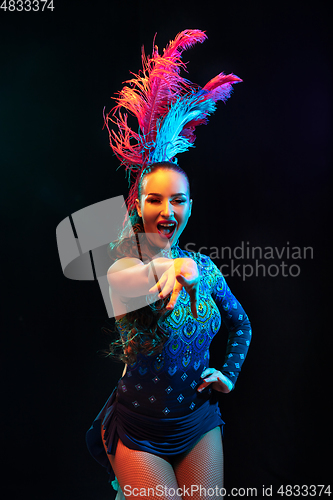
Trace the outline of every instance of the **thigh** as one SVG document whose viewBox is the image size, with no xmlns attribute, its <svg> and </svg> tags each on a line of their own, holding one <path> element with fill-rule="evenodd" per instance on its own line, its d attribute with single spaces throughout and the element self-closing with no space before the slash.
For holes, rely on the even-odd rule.
<svg viewBox="0 0 333 500">
<path fill-rule="evenodd" d="M 168 460 L 147 452 L 129 449 L 119 438 L 115 455 L 108 455 L 111 465 L 126 499 L 132 499 L 157 497 L 162 500 L 181 499 L 178 483 L 172 466 Z M 106 447 L 103 439 L 104 446 L 106 450 Z"/>
<path fill-rule="evenodd" d="M 223 478 L 223 454 L 221 430 L 219 426 L 204 434 L 200 439 L 191 449 L 173 460 L 173 465 L 178 484 L 183 490 L 187 497 L 191 498 L 191 500 L 195 500 L 203 498 L 209 498 L 212 500 L 222 500 Z"/>
</svg>

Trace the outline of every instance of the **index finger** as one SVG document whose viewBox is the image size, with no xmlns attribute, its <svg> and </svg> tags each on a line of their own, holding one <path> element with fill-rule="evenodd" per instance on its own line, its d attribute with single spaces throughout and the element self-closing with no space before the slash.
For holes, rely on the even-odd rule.
<svg viewBox="0 0 333 500">
<path fill-rule="evenodd" d="M 193 315 L 197 320 L 198 316 L 198 311 L 197 307 L 198 297 L 198 289 L 197 287 L 193 287 L 188 293 L 189 293 L 191 304 L 191 310 Z"/>
<path fill-rule="evenodd" d="M 166 309 L 172 310 L 176 304 L 182 288 L 182 286 L 180 286 L 176 281 L 176 284 L 174 288 L 169 302 L 167 306 L 166 305 Z"/>
</svg>

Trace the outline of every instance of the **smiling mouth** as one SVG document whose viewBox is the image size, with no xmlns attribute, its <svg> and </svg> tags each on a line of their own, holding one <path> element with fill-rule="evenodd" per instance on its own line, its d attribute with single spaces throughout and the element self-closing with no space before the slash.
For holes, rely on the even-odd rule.
<svg viewBox="0 0 333 500">
<path fill-rule="evenodd" d="M 173 235 L 175 231 L 176 227 L 176 223 L 174 222 L 167 222 L 163 223 L 158 223 L 157 226 L 158 233 L 159 233 L 161 237 L 170 239 Z"/>
</svg>

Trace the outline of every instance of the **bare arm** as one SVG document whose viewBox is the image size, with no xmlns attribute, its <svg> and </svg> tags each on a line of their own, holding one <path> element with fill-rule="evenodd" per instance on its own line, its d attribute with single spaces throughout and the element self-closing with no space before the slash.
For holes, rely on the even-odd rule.
<svg viewBox="0 0 333 500">
<path fill-rule="evenodd" d="M 110 286 L 110 297 L 114 307 L 115 305 L 115 296 L 120 300 L 121 309 L 117 307 L 116 317 L 122 313 L 126 313 L 126 307 L 124 303 L 129 298 L 145 296 L 158 293 L 158 298 L 155 299 L 166 297 L 172 291 L 169 303 L 166 308 L 170 310 L 174 309 L 181 291 L 183 287 L 188 292 L 191 302 L 191 310 L 194 317 L 197 318 L 197 299 L 199 287 L 199 274 L 196 262 L 189 258 L 179 258 L 175 259 L 159 258 L 153 260 L 148 264 L 143 264 L 139 259 L 131 258 L 125 258 L 119 260 L 110 267 L 107 275 Z M 142 307 L 141 303 L 137 303 L 136 309 Z"/>
</svg>

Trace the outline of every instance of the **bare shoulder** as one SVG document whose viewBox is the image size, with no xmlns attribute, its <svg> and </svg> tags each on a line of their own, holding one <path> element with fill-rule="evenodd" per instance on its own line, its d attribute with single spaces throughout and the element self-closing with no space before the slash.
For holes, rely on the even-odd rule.
<svg viewBox="0 0 333 500">
<path fill-rule="evenodd" d="M 121 271 L 128 268 L 138 265 L 144 265 L 142 261 L 141 260 L 137 258 L 126 257 L 121 259 L 120 259 L 113 263 L 108 270 L 108 274 L 110 274 Z"/>
</svg>

